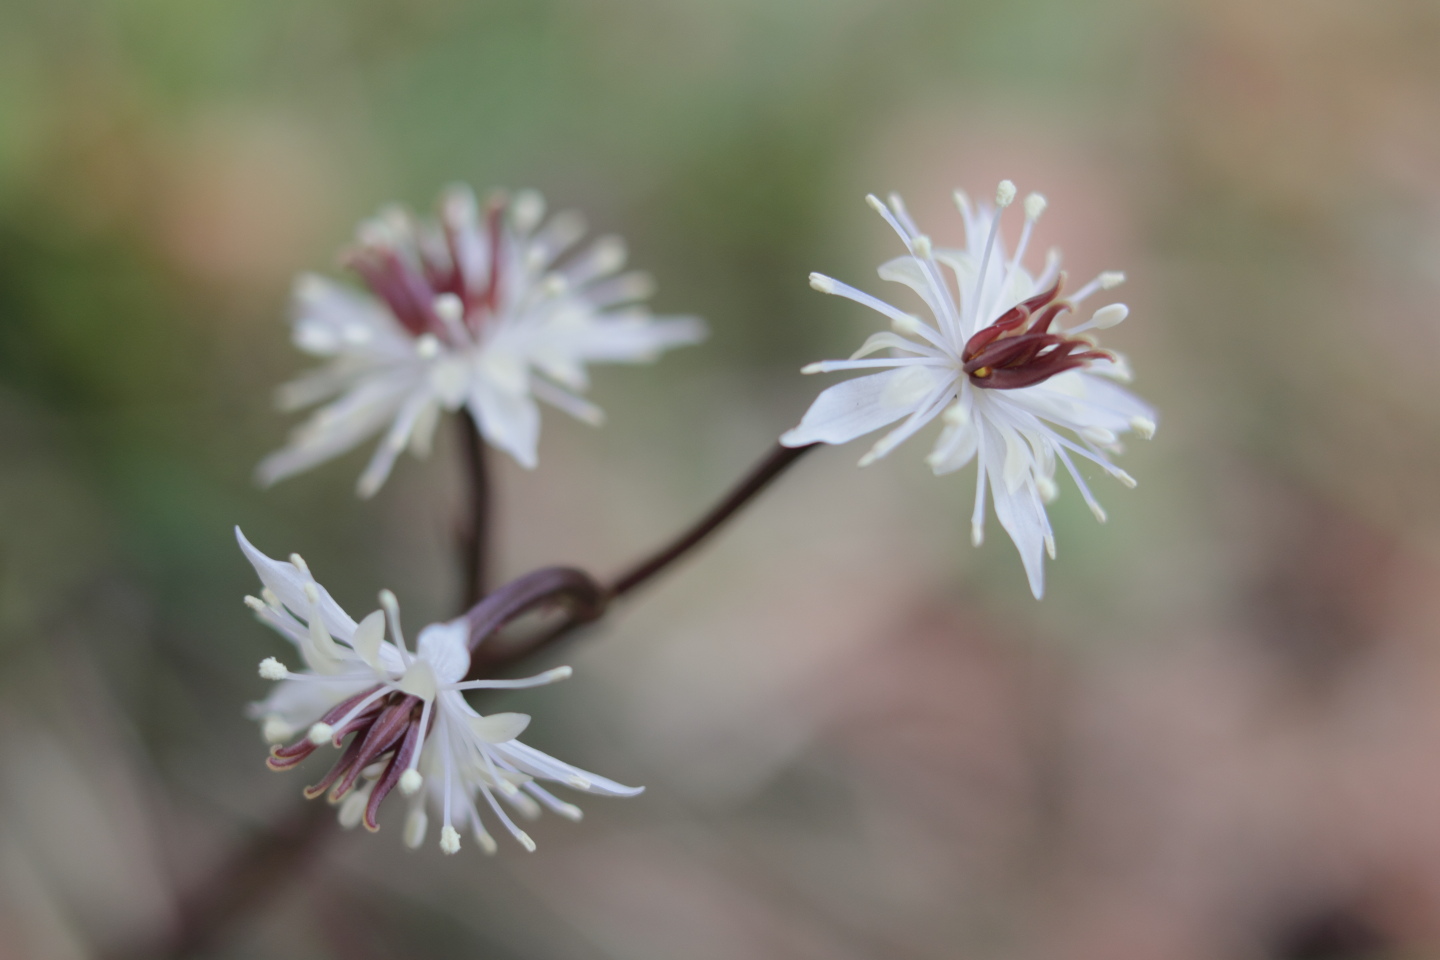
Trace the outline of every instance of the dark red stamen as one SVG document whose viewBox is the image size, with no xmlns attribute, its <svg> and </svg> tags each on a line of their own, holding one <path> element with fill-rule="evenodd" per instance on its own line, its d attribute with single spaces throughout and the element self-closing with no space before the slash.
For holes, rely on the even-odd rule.
<svg viewBox="0 0 1440 960">
<path fill-rule="evenodd" d="M 404 737 L 389 764 L 373 788 L 365 809 L 362 821 L 368 831 L 374 832 L 380 829 L 376 818 L 381 804 L 398 782 L 402 775 L 410 766 L 411 761 L 421 741 L 421 725 L 417 722 L 409 725 L 405 730 Z"/>
<path fill-rule="evenodd" d="M 1094 349 L 1090 341 L 1050 332 L 1051 325 L 1060 314 L 1071 309 L 1071 303 L 1058 299 L 1065 277 L 1062 272 L 1051 288 L 1016 305 L 994 322 L 971 337 L 962 352 L 962 368 L 974 386 L 992 389 L 1016 389 L 1040 383 L 1062 372 L 1084 366 L 1093 359 L 1114 359 L 1110 352 Z"/>
<path fill-rule="evenodd" d="M 417 697 L 395 692 L 379 698 L 335 731 L 333 740 L 338 741 L 347 734 L 354 734 L 341 755 L 322 779 L 303 791 L 307 799 L 315 799 L 328 791 L 330 802 L 337 802 L 349 792 L 366 768 L 380 761 L 388 762 L 367 803 L 364 820 L 368 829 L 378 830 L 376 818 L 380 804 L 409 766 L 424 734 L 419 725 L 424 706 Z M 317 749 L 307 736 L 293 743 L 272 749 L 267 765 L 276 770 L 291 769 Z M 333 724 L 344 718 L 359 703 L 379 688 L 372 688 L 349 698 L 332 708 L 318 722 Z"/>
</svg>

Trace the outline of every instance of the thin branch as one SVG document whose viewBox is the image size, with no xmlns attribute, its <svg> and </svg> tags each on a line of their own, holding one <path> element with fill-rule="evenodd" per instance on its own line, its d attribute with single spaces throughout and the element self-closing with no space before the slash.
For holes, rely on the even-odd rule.
<svg viewBox="0 0 1440 960">
<path fill-rule="evenodd" d="M 701 543 L 816 444 L 793 448 L 777 444 L 773 450 L 719 503 L 699 520 L 670 543 L 617 577 L 608 588 L 613 599 L 631 592 L 678 560 Z"/>
<path fill-rule="evenodd" d="M 492 487 L 488 459 L 488 448 L 476 422 L 468 409 L 464 409 L 456 420 L 459 430 L 462 457 L 466 465 L 468 512 L 459 536 L 459 550 L 461 558 L 463 609 L 474 607 L 485 594 L 489 579 L 492 547 L 494 537 L 492 521 Z"/>
<path fill-rule="evenodd" d="M 610 602 L 633 591 L 678 561 L 704 541 L 803 455 L 818 444 L 794 448 L 777 445 L 717 505 L 670 542 L 613 579 L 603 590 L 603 602 L 598 609 L 588 608 L 572 609 L 567 617 L 557 624 L 528 636 L 507 641 L 495 638 L 475 649 L 469 676 L 475 678 L 490 676 L 500 667 L 521 661 L 569 636 L 580 626 L 598 619 L 608 610 Z"/>
<path fill-rule="evenodd" d="M 581 570 L 556 566 L 534 571 L 484 596 L 482 588 L 486 574 L 490 499 L 483 441 L 467 413 L 461 420 L 471 480 L 470 533 L 462 539 L 467 590 L 478 598 L 466 613 L 471 632 L 471 678 L 489 676 L 528 657 L 607 613 L 611 601 L 634 591 L 695 549 L 812 447 L 776 447 L 709 512 L 667 544 L 603 586 Z M 180 958 L 190 956 L 212 944 L 227 927 L 277 893 L 283 883 L 313 858 L 325 837 L 335 834 L 333 810 L 325 804 L 305 803 L 274 826 L 248 840 L 183 901 L 178 929 L 161 944 L 146 950 L 111 954 L 120 958 Z M 495 633 L 515 618 L 548 605 L 562 605 L 564 618 L 552 628 L 513 642 L 500 642 Z"/>
</svg>

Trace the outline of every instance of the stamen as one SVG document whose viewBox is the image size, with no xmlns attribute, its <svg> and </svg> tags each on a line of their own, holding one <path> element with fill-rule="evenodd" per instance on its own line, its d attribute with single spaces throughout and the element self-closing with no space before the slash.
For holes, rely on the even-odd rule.
<svg viewBox="0 0 1440 960">
<path fill-rule="evenodd" d="M 456 346 L 466 346 L 472 341 L 463 322 L 465 309 L 463 301 L 457 294 L 447 292 L 437 296 L 433 302 L 433 308 L 436 315 L 441 321 Z"/>
<path fill-rule="evenodd" d="M 265 718 L 262 729 L 262 736 L 268 742 L 274 744 L 282 743 L 293 737 L 295 732 L 293 727 L 279 717 L 273 715 Z"/>
<path fill-rule="evenodd" d="M 265 602 L 259 598 L 248 595 L 244 599 L 244 603 L 253 611 L 257 613 L 264 613 L 270 609 Z"/>
<path fill-rule="evenodd" d="M 276 658 L 268 657 L 261 661 L 259 668 L 259 675 L 264 679 L 274 681 L 286 679 L 290 672 L 287 667 Z"/>
<path fill-rule="evenodd" d="M 1008 179 L 1004 179 L 998 184 L 996 196 L 996 205 L 1001 209 L 1007 208 L 1014 200 L 1017 192 L 1015 184 Z"/>
<path fill-rule="evenodd" d="M 405 845 L 411 849 L 416 849 L 423 844 L 424 838 L 428 824 L 428 817 L 423 805 L 415 805 L 407 816 L 404 827 L 403 838 Z"/>
<path fill-rule="evenodd" d="M 425 333 L 415 340 L 415 349 L 418 356 L 423 359 L 432 359 L 440 355 L 443 348 L 439 340 L 432 333 Z"/>
<path fill-rule="evenodd" d="M 1147 440 L 1152 438 L 1156 429 L 1156 424 L 1153 420 L 1140 416 L 1136 416 L 1130 419 L 1130 427 L 1142 438 Z"/>
<path fill-rule="evenodd" d="M 450 690 L 498 689 L 521 689 L 549 684 L 567 679 L 573 675 L 573 668 L 569 666 L 560 666 L 529 678 L 509 680 L 488 679 L 469 681 L 446 685 L 445 689 Z"/>
<path fill-rule="evenodd" d="M 997 237 L 1001 218 L 1001 211 L 1013 201 L 1015 190 L 1013 183 L 1006 180 L 1001 182 L 996 198 L 997 208 L 994 214 L 984 250 L 975 289 L 974 302 L 972 306 L 973 314 L 978 319 L 982 306 L 982 298 L 992 250 Z M 1008 184 L 1008 197 L 1005 195 Z"/>
<path fill-rule="evenodd" d="M 327 723 L 323 722 L 318 722 L 312 725 L 307 735 L 308 740 L 317 747 L 322 745 L 332 740 L 334 733 L 334 727 Z"/>
<path fill-rule="evenodd" d="M 307 577 L 312 576 L 307 564 L 298 553 L 292 553 L 289 558 L 291 563 L 298 569 L 301 574 Z"/>
<path fill-rule="evenodd" d="M 809 283 L 812 288 L 822 293 L 831 294 L 835 293 L 836 289 L 836 280 L 817 272 L 812 272 L 809 276 Z"/>
<path fill-rule="evenodd" d="M 406 796 L 412 796 L 418 792 L 423 785 L 423 777 L 416 769 L 412 768 L 407 770 L 401 775 L 398 786 L 402 794 Z"/>
<path fill-rule="evenodd" d="M 1099 290 L 1108 290 L 1118 286 L 1125 281 L 1125 274 L 1117 271 L 1107 271 L 1100 274 L 1094 279 L 1082 287 L 1071 298 L 1072 303 L 1078 303 Z"/>
<path fill-rule="evenodd" d="M 460 848 L 460 836 L 453 826 L 446 824 L 442 829 L 439 845 L 442 852 L 448 855 L 453 855 L 459 852 Z"/>
<path fill-rule="evenodd" d="M 400 624 L 398 601 L 392 591 L 383 588 L 379 593 L 378 599 L 387 616 L 393 642 L 402 654 L 408 654 L 404 637 Z"/>
</svg>

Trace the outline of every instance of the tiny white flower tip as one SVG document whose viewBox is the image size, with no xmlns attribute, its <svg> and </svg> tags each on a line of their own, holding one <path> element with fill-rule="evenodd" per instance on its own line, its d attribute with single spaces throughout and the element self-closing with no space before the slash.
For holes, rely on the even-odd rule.
<svg viewBox="0 0 1440 960">
<path fill-rule="evenodd" d="M 955 189 L 952 195 L 955 206 L 962 212 L 966 211 L 969 207 L 969 199 L 967 194 L 963 190 Z"/>
<path fill-rule="evenodd" d="M 1098 278 L 1101 289 L 1111 289 L 1125 282 L 1126 276 L 1123 272 L 1115 271 L 1107 271 L 1100 274 Z"/>
<path fill-rule="evenodd" d="M 476 842 L 480 847 L 483 853 L 488 856 L 493 856 L 498 850 L 498 846 L 495 840 L 490 834 L 477 831 L 474 835 Z"/>
<path fill-rule="evenodd" d="M 1103 427 L 1095 426 L 1085 427 L 1081 432 L 1084 437 L 1098 444 L 1106 445 L 1115 443 L 1117 438 L 1115 433 Z"/>
<path fill-rule="evenodd" d="M 929 237 L 925 235 L 916 235 L 911 242 L 911 247 L 915 255 L 923 259 L 928 259 L 932 256 L 933 250 L 932 243 Z"/>
<path fill-rule="evenodd" d="M 885 205 L 875 194 L 867 194 L 865 200 L 870 206 L 878 212 L 885 213 L 887 212 Z"/>
<path fill-rule="evenodd" d="M 1047 201 L 1045 197 L 1038 193 L 1032 193 L 1026 197 L 1024 204 L 1024 208 L 1027 219 L 1034 220 L 1039 218 L 1045 210 L 1047 206 Z"/>
<path fill-rule="evenodd" d="M 542 288 L 545 293 L 550 296 L 557 296 L 564 293 L 568 285 L 566 278 L 562 275 L 558 273 L 550 273 L 545 276 L 542 281 Z"/>
<path fill-rule="evenodd" d="M 303 590 L 304 595 L 307 601 L 312 604 L 318 604 L 319 600 L 319 594 L 317 586 L 312 582 L 304 585 Z"/>
<path fill-rule="evenodd" d="M 423 777 L 416 769 L 407 769 L 400 777 L 398 784 L 401 793 L 406 796 L 412 796 L 420 790 L 423 784 Z"/>
<path fill-rule="evenodd" d="M 266 587 L 261 591 L 261 597 L 267 606 L 273 608 L 278 608 L 280 604 L 278 597 L 270 588 Z"/>
<path fill-rule="evenodd" d="M 537 848 L 533 839 L 524 831 L 516 830 L 515 833 L 516 838 L 527 851 L 533 853 Z"/>
<path fill-rule="evenodd" d="M 439 355 L 442 349 L 440 341 L 433 334 L 427 333 L 420 336 L 415 342 L 415 348 L 417 355 L 424 359 L 431 359 Z"/>
<path fill-rule="evenodd" d="M 262 727 L 262 736 L 265 741 L 272 744 L 285 742 L 294 736 L 294 728 L 279 717 L 273 715 L 265 718 Z"/>
<path fill-rule="evenodd" d="M 977 547 L 981 546 L 984 541 L 984 529 L 982 523 L 973 523 L 971 529 L 971 538 L 972 546 Z"/>
<path fill-rule="evenodd" d="M 459 322 L 462 318 L 464 309 L 462 300 L 456 294 L 447 292 L 438 295 L 433 302 L 433 306 L 436 313 L 444 322 Z"/>
<path fill-rule="evenodd" d="M 816 272 L 812 272 L 809 276 L 809 282 L 811 287 L 816 290 L 823 293 L 830 294 L 834 293 L 837 288 L 836 281 L 826 275 Z"/>
<path fill-rule="evenodd" d="M 1051 560 L 1056 559 L 1057 554 L 1055 540 L 1053 535 L 1047 534 L 1044 539 L 1045 548 L 1048 556 Z"/>
<path fill-rule="evenodd" d="M 1090 321 L 1093 326 L 1099 329 L 1109 329 L 1119 324 L 1127 318 L 1129 311 L 1128 306 L 1122 303 L 1114 303 L 1101 308 L 1094 313 Z"/>
<path fill-rule="evenodd" d="M 317 722 L 311 726 L 307 736 L 311 743 L 317 746 L 320 746 L 333 739 L 334 734 L 334 729 L 330 724 L 322 722 Z"/>
<path fill-rule="evenodd" d="M 378 600 L 382 607 L 388 613 L 394 610 L 398 610 L 398 602 L 393 592 L 388 589 L 381 589 L 378 594 Z"/>
<path fill-rule="evenodd" d="M 813 362 L 802 367 L 800 372 L 805 375 L 817 374 L 824 372 L 825 368 L 824 362 Z"/>
<path fill-rule="evenodd" d="M 259 673 L 260 677 L 267 680 L 276 681 L 282 680 L 289 676 L 289 669 L 276 658 L 272 657 L 267 657 L 259 663 Z"/>
<path fill-rule="evenodd" d="M 963 403 L 957 402 L 946 409 L 941 417 L 949 425 L 960 427 L 969 422 L 971 418 L 969 407 Z"/>
<path fill-rule="evenodd" d="M 453 855 L 459 852 L 460 848 L 460 836 L 457 830 L 451 825 L 447 824 L 442 829 L 439 842 L 439 845 L 442 852 L 448 855 Z"/>
<path fill-rule="evenodd" d="M 1091 503 L 1089 505 L 1091 510 L 1097 521 L 1103 524 L 1107 522 L 1108 516 L 1105 510 L 1097 503 Z"/>
<path fill-rule="evenodd" d="M 290 562 L 304 575 L 308 577 L 311 575 L 308 566 L 301 556 L 297 553 L 292 553 L 289 558 Z"/>
<path fill-rule="evenodd" d="M 1007 179 L 1001 181 L 997 187 L 996 198 L 996 205 L 1001 208 L 1008 207 L 1014 200 L 1017 192 L 1015 184 L 1011 181 Z"/>
<path fill-rule="evenodd" d="M 568 679 L 573 675 L 573 668 L 568 665 L 563 665 L 555 668 L 553 668 L 545 673 L 548 680 L 557 681 Z"/>
<path fill-rule="evenodd" d="M 247 595 L 244 599 L 245 605 L 257 613 L 266 611 L 268 608 L 264 601 L 257 597 Z"/>
<path fill-rule="evenodd" d="M 565 778 L 567 784 L 577 789 L 584 790 L 589 790 L 593 784 L 588 778 L 578 775 L 572 775 Z"/>
<path fill-rule="evenodd" d="M 415 806 L 408 815 L 404 826 L 403 839 L 405 845 L 411 849 L 417 849 L 423 842 L 428 823 L 428 818 L 422 806 Z"/>
<path fill-rule="evenodd" d="M 872 449 L 862 456 L 858 462 L 858 467 L 867 467 L 881 458 L 881 454 L 874 449 Z"/>
<path fill-rule="evenodd" d="M 577 806 L 567 803 L 562 803 L 555 808 L 555 812 L 564 817 L 574 822 L 580 822 L 583 818 L 583 811 Z"/>
<path fill-rule="evenodd" d="M 1036 479 L 1037 491 L 1043 502 L 1048 503 L 1054 502 L 1058 496 L 1058 488 L 1052 478 L 1041 476 Z"/>
<path fill-rule="evenodd" d="M 544 215 L 545 203 L 543 196 L 537 191 L 532 189 L 528 189 L 518 192 L 514 199 L 512 209 L 515 225 L 524 232 L 528 232 L 538 225 Z"/>
<path fill-rule="evenodd" d="M 1135 416 L 1130 421 L 1130 426 L 1138 435 L 1144 439 L 1151 439 L 1156 431 L 1157 425 L 1153 420 L 1139 416 Z"/>
<path fill-rule="evenodd" d="M 1132 476 L 1122 469 L 1114 468 L 1114 475 L 1122 484 L 1128 488 L 1133 489 L 1137 487 L 1137 482 Z"/>
</svg>

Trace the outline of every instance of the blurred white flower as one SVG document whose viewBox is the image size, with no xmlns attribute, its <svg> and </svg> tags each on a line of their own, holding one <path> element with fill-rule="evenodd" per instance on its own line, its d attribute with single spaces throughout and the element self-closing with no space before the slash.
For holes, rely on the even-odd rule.
<svg viewBox="0 0 1440 960">
<path fill-rule="evenodd" d="M 530 819 L 546 808 L 577 821 L 582 811 L 540 786 L 537 780 L 550 780 L 581 791 L 614 796 L 634 796 L 642 792 L 565 764 L 516 740 L 531 718 L 514 712 L 482 716 L 468 705 L 464 690 L 534 687 L 570 677 L 570 667 L 556 668 L 528 679 L 464 681 L 470 662 L 465 619 L 430 625 L 420 632 L 413 654 L 406 647 L 393 594 L 381 592 L 381 607 L 356 624 L 315 580 L 297 554 L 288 562 L 272 560 L 253 547 L 237 529 L 237 540 L 265 586 L 261 597 L 245 598 L 258 617 L 294 644 L 307 669 L 294 673 L 273 656 L 260 663 L 260 676 L 278 683 L 269 697 L 251 707 L 268 741 L 278 744 L 298 736 L 290 745 L 273 747 L 267 765 L 276 770 L 290 769 L 327 742 L 338 748 L 346 736 L 352 737 L 331 770 L 305 794 L 312 799 L 328 792 L 343 826 L 379 829 L 376 816 L 383 800 L 396 787 L 411 800 L 403 837 L 411 848 L 422 844 L 428 823 L 426 797 L 441 816 L 440 847 L 446 854 L 459 851 L 461 830 L 468 829 L 487 854 L 497 846 L 483 825 L 478 806 L 481 798 L 508 831 L 530 851 L 536 845 L 503 808 L 507 806 Z"/>
<path fill-rule="evenodd" d="M 373 296 L 321 276 L 303 275 L 296 283 L 293 310 L 293 341 L 302 350 L 331 362 L 281 388 L 281 408 L 298 409 L 336 397 L 295 430 L 288 445 L 263 460 L 256 473 L 266 486 L 345 452 L 384 428 L 386 432 L 357 485 L 360 496 L 373 496 L 387 477 L 397 456 L 407 445 L 420 456 L 427 454 L 440 411 L 469 410 L 486 440 L 528 468 L 535 467 L 539 429 L 538 399 L 587 422 L 600 424 L 603 412 L 578 395 L 588 387 L 587 362 L 650 362 L 666 349 L 703 340 L 706 327 L 696 318 L 656 318 L 639 302 L 651 295 L 652 281 L 641 273 L 620 273 L 626 258 L 624 243 L 614 236 L 601 237 L 582 252 L 566 255 L 585 233 L 580 216 L 566 211 L 545 219 L 543 199 L 532 190 L 490 203 L 482 221 L 473 192 L 459 185 L 441 196 L 438 221 L 418 222 L 401 208 L 392 208 L 360 226 L 356 245 L 344 259 L 364 280 Z"/>
<path fill-rule="evenodd" d="M 811 286 L 867 305 L 891 320 L 892 330 L 876 333 L 848 360 L 814 363 L 802 373 L 881 368 L 880 372 L 845 381 L 822 392 L 797 426 L 781 437 L 783 444 L 844 443 L 904 418 L 902 423 L 879 440 L 860 461 L 862 467 L 880 458 L 942 413 L 945 426 L 927 460 L 936 474 L 951 473 L 978 459 L 972 542 L 982 543 L 987 488 L 1001 524 L 1019 549 L 1034 596 L 1043 595 L 1043 551 L 1054 557 L 1054 539 L 1044 505 L 1056 497 L 1055 464 L 1062 462 L 1098 520 L 1106 519 L 1070 455 L 1088 459 L 1129 487 L 1136 483 L 1106 455 L 1120 451 L 1117 436 L 1130 430 L 1148 439 L 1155 430 L 1154 410 L 1112 381 L 1129 381 L 1128 366 L 1120 356 L 1097 347 L 1091 333 L 1123 321 L 1129 311 L 1122 303 L 1100 307 L 1087 322 L 1062 330 L 1057 319 L 1096 292 L 1122 283 L 1122 273 L 1104 273 L 1066 298 L 1058 251 L 1051 251 L 1038 277 L 1021 265 L 1036 221 L 1045 208 L 1045 198 L 1033 193 L 1024 201 L 1025 223 L 1013 256 L 1007 256 L 1000 230 L 1001 213 L 1016 197 L 1013 183 L 1001 181 L 995 207 L 973 206 L 961 191 L 955 195 L 966 229 L 966 249 L 940 249 L 917 229 L 897 195 L 886 205 L 873 196 L 866 198 L 900 236 L 909 253 L 881 265 L 879 277 L 907 285 L 925 301 L 932 323 L 824 275 L 811 274 Z M 860 359 L 888 349 L 889 358 Z"/>
</svg>

